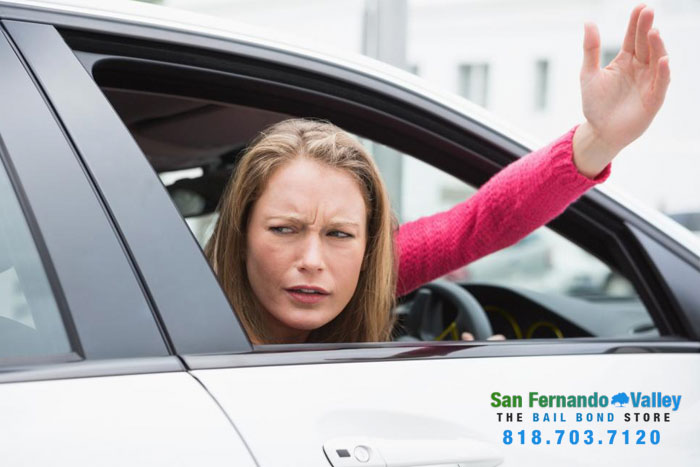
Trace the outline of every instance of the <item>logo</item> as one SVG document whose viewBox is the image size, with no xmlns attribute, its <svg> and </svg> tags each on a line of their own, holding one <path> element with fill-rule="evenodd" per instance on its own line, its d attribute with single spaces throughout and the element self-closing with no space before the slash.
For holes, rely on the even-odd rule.
<svg viewBox="0 0 700 467">
<path fill-rule="evenodd" d="M 656 445 L 660 443 L 663 423 L 670 423 L 673 413 L 679 410 L 682 398 L 680 394 L 665 394 L 661 392 L 621 392 L 604 394 L 597 391 L 579 394 L 554 394 L 533 391 L 520 394 L 504 394 L 500 392 L 490 392 L 490 404 L 494 409 L 495 421 L 504 425 L 502 442 L 506 445 L 517 444 L 547 445 L 554 444 L 584 445 L 647 444 Z"/>
<path fill-rule="evenodd" d="M 629 401 L 630 400 L 626 393 L 622 392 L 617 394 L 611 398 L 611 403 L 613 406 L 620 407 L 624 407 Z"/>
</svg>

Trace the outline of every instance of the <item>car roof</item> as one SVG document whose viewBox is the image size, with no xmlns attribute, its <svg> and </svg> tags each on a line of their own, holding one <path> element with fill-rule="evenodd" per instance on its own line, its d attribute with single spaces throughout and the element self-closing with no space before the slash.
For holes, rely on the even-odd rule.
<svg viewBox="0 0 700 467">
<path fill-rule="evenodd" d="M 22 0 L 0 0 L 0 15 L 5 18 L 13 18 L 13 11 L 22 10 L 46 11 L 81 17 L 106 20 L 128 24 L 144 25 L 164 30 L 184 32 L 249 44 L 303 57 L 365 74 L 374 79 L 383 81 L 425 98 L 483 124 L 505 137 L 527 148 L 536 148 L 542 146 L 544 142 L 527 134 L 482 108 L 453 93 L 449 93 L 436 88 L 417 76 L 393 66 L 359 54 L 344 52 L 315 45 L 311 48 L 301 45 L 298 38 L 276 31 L 264 29 L 222 18 L 199 14 L 188 11 L 131 1 L 103 0 L 96 2 L 92 0 L 28 1 Z M 653 226 L 700 258 L 700 239 L 671 219 L 647 205 L 610 186 L 599 186 L 595 189 L 646 220 Z"/>
</svg>

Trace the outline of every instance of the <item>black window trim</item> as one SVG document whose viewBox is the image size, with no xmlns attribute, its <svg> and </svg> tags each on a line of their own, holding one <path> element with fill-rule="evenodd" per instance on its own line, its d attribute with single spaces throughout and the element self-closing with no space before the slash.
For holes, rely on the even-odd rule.
<svg viewBox="0 0 700 467">
<path fill-rule="evenodd" d="M 85 353 L 78 335 L 75 323 L 71 314 L 68 310 L 68 305 L 51 258 L 48 252 L 40 230 L 25 193 L 10 159 L 0 131 L 0 170 L 5 170 L 14 191 L 39 257 L 64 327 L 71 351 L 67 353 L 50 355 L 28 356 L 17 356 L 0 358 L 0 368 L 21 364 L 40 364 L 48 362 L 70 362 L 82 360 Z M 1 42 L 5 37 L 0 37 Z"/>
<path fill-rule="evenodd" d="M 256 346 L 256 353 L 232 355 L 188 355 L 181 357 L 189 370 L 206 370 L 211 369 L 349 363 L 395 362 L 437 359 L 453 359 L 519 357 L 533 357 L 603 355 L 676 353 L 689 354 L 700 354 L 700 343 L 672 336 L 652 339 L 618 339 L 570 338 L 561 343 L 545 339 L 517 340 L 498 342 L 434 342 L 412 343 L 393 342 L 388 343 L 266 345 Z"/>
<path fill-rule="evenodd" d="M 42 24 L 3 20 L 3 24 L 37 80 L 74 146 L 77 156 L 107 213 L 137 280 L 145 295 L 164 339 L 174 353 L 245 352 L 252 348 L 201 250 L 192 248 L 196 241 L 162 185 L 131 136 L 102 93 L 53 26 Z"/>
<path fill-rule="evenodd" d="M 44 97 L 4 28 L 0 28 L 0 45 L 3 51 L 3 102 L 6 108 L 22 109 L 22 113 L 4 111 L 0 117 L 0 132 L 3 146 L 0 156 L 19 199 L 63 319 L 73 352 L 59 356 L 3 359 L 0 365 L 40 365 L 57 359 L 67 362 L 89 359 L 168 355 L 167 350 L 132 272 L 126 261 L 102 207 L 95 201 L 93 188 L 80 165 L 76 163 L 75 155 Z M 110 239 L 101 251 L 100 264 L 94 261 L 88 269 L 80 256 L 96 239 Z M 108 320 L 101 313 L 113 312 L 116 319 Z M 118 283 L 118 287 L 108 285 L 107 276 Z M 138 306 L 139 295 L 143 306 Z"/>
<path fill-rule="evenodd" d="M 81 359 L 84 352 L 72 317 L 68 310 L 66 298 L 60 285 L 55 268 L 47 250 L 46 244 L 33 211 L 31 207 L 26 193 L 11 159 L 3 137 L 4 129 L 0 128 L 0 170 L 4 169 L 11 184 L 35 246 L 59 312 L 72 351 L 67 354 L 48 356 L 14 357 L 0 359 L 0 364 L 7 365 L 17 361 L 28 362 L 42 362 L 46 360 L 73 361 Z M 18 63 L 11 59 L 12 63 L 1 62 L 3 70 L 7 70 L 0 81 L 0 85 L 9 86 L 19 70 Z M 6 50 L 13 48 L 4 31 L 0 31 L 0 47 Z M 11 108 L 14 103 L 7 101 L 3 102 Z M 27 106 L 26 111 L 31 112 L 34 108 Z M 17 99 L 16 105 L 20 105 L 20 99 Z M 12 97 L 18 98 L 22 95 L 20 94 Z"/>
</svg>

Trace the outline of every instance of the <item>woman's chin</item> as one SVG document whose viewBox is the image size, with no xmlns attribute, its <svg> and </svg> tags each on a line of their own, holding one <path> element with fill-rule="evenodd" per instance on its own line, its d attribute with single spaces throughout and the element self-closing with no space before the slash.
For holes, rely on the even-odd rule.
<svg viewBox="0 0 700 467">
<path fill-rule="evenodd" d="M 283 316 L 275 316 L 275 318 L 287 327 L 301 331 L 312 331 L 321 327 L 333 320 L 338 314 L 326 309 L 320 309 L 316 310 L 312 309 L 293 309 L 285 312 Z"/>
</svg>

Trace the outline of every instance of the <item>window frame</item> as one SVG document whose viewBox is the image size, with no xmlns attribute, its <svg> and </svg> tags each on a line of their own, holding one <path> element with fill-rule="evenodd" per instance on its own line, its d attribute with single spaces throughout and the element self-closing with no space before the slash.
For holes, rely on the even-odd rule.
<svg viewBox="0 0 700 467">
<path fill-rule="evenodd" d="M 270 49 L 181 32 L 161 31 L 131 24 L 127 27 L 101 20 L 85 20 L 81 30 L 61 28 L 62 36 L 72 48 L 86 53 L 80 54 L 84 67 L 89 70 L 99 60 L 119 60 L 143 71 L 143 65 L 178 71 L 178 77 L 197 72 L 219 82 L 223 79 L 230 91 L 235 83 L 239 98 L 253 88 L 259 96 L 265 91 L 270 102 L 295 107 L 304 102 L 309 115 L 323 117 L 331 112 L 334 122 L 360 135 L 374 139 L 420 159 L 469 183 L 479 186 L 503 166 L 528 152 L 526 148 L 461 114 L 404 90 L 355 71 Z M 692 330 L 682 328 L 678 315 L 684 313 L 651 272 L 654 266 L 645 259 L 642 247 L 627 227 L 631 223 L 649 231 L 643 220 L 599 192 L 588 193 L 548 226 L 598 258 L 593 243 L 584 248 L 580 240 L 592 226 L 614 244 L 614 259 L 618 269 L 628 274 L 661 332 L 676 335 L 662 340 L 682 343 Z M 151 295 L 167 329 L 180 316 L 163 306 Z M 110 121 L 110 132 L 123 138 L 127 129 Z M 253 349 L 242 344 L 228 353 L 249 353 Z M 178 228 L 187 230 L 192 246 L 198 246 L 182 218 Z M 619 347 L 621 341 L 609 342 L 607 350 L 589 348 L 596 353 Z M 189 352 L 177 351 L 185 358 L 202 359 Z M 134 239 L 122 230 L 125 244 L 131 245 Z M 665 346 L 663 342 L 640 343 L 640 346 Z M 143 275 L 144 287 L 154 287 L 149 278 Z M 688 343 L 688 351 L 697 351 L 696 344 Z M 360 347 L 381 348 L 381 344 L 368 344 Z M 69 26 L 75 26 L 78 19 L 70 17 Z M 180 348 L 178 340 L 171 335 L 176 350 Z M 103 33 L 90 32 L 98 24 Z M 193 331 L 191 339 L 204 338 Z M 309 96 L 314 96 L 317 105 L 310 103 Z M 105 194 L 106 203 L 111 204 L 111 196 Z M 411 144 L 411 151 L 405 150 L 408 140 Z M 261 348 L 267 354 L 276 352 Z M 129 37 L 120 37 L 128 30 Z M 287 346 L 278 346 L 280 353 Z M 162 187 L 154 173 L 153 179 Z M 379 132 L 377 122 L 383 125 Z"/>
<path fill-rule="evenodd" d="M 95 196 L 95 191 L 33 77 L 4 27 L 0 27 L 0 59 L 4 68 L 0 79 L 2 100 L 9 109 L 22 109 L 21 113 L 5 112 L 0 115 L 0 170 L 6 170 L 26 221 L 57 304 L 72 351 L 66 354 L 30 357 L 14 357 L 2 360 L 0 371 L 8 374 L 4 381 L 23 381 L 27 371 L 64 364 L 71 368 L 80 362 L 113 358 L 167 357 L 169 353 L 148 304 L 118 241 L 103 206 Z M 99 261 L 86 259 L 81 251 L 100 251 Z"/>
<path fill-rule="evenodd" d="M 301 75 L 296 83 L 281 82 L 279 69 L 272 69 L 272 64 L 265 65 L 257 64 L 258 69 L 251 70 L 255 65 L 246 61 L 244 57 L 228 57 L 238 65 L 250 68 L 244 73 L 228 73 L 216 68 L 169 62 L 158 63 L 150 57 L 145 59 L 131 57 L 125 60 L 134 65 L 140 61 L 140 70 L 147 63 L 156 68 L 163 66 L 171 71 L 160 70 L 166 74 L 177 71 L 178 79 L 187 73 L 216 75 L 216 80 L 228 79 L 242 90 L 234 96 L 236 104 L 246 104 L 244 95 L 255 89 L 257 99 L 261 99 L 267 89 L 270 94 L 270 101 L 263 104 L 252 102 L 253 106 L 294 114 L 293 109 L 308 108 L 311 115 L 327 118 L 357 134 L 375 140 L 418 158 L 471 184 L 480 185 L 497 171 L 501 165 L 494 167 L 493 160 L 487 160 L 492 164 L 480 164 L 490 157 L 496 158 L 497 152 L 509 162 L 515 159 L 512 154 L 501 154 L 502 147 L 492 147 L 496 134 L 491 133 L 491 140 L 478 140 L 474 138 L 466 142 L 457 143 L 440 138 L 424 145 L 417 138 L 411 141 L 414 146 L 408 149 L 409 144 L 401 140 L 420 128 L 414 122 L 406 121 L 405 102 L 391 102 L 389 97 L 376 95 L 365 97 L 346 83 L 332 83 L 345 88 L 331 93 L 326 90 L 310 91 L 305 87 L 311 83 L 310 69 L 296 70 Z M 590 231 L 585 225 L 596 225 L 596 230 L 605 232 L 609 241 L 615 244 L 613 261 L 594 247 L 606 242 L 600 242 L 600 235 L 582 248 L 605 262 L 622 265 L 617 268 L 627 275 L 636 276 L 637 280 L 632 280 L 648 308 L 656 306 L 657 312 L 661 309 L 655 296 L 646 292 L 649 287 L 642 285 L 648 277 L 641 274 L 630 254 L 635 238 L 617 218 L 597 216 L 598 220 L 579 212 L 577 228 L 570 228 L 564 220 L 566 214 L 548 224 L 555 232 L 571 240 L 579 246 L 588 236 L 578 231 Z M 375 122 L 368 118 L 371 113 L 367 107 L 361 107 L 363 103 L 354 102 L 334 96 L 351 96 L 359 101 L 362 96 L 381 109 L 373 108 L 376 120 L 387 119 L 387 126 L 378 130 L 375 126 Z M 480 158 L 476 173 L 469 173 L 464 164 L 459 163 L 459 157 Z M 459 150 L 459 156 L 451 159 L 449 155 L 444 159 L 435 154 L 435 149 L 455 153 L 455 145 Z M 101 58 L 93 55 L 84 61 L 93 63 L 104 58 L 120 61 L 125 58 L 108 55 Z M 678 330 L 677 323 L 668 323 L 664 314 L 658 312 L 656 317 L 650 311 L 656 322 L 661 318 L 667 326 L 675 325 Z M 186 94 L 192 97 L 206 97 L 223 100 L 216 94 Z M 299 67 L 298 57 L 288 57 L 290 67 Z M 575 206 L 584 202 L 587 197 L 598 193 L 590 193 L 566 211 L 575 211 Z M 157 87 L 147 84 L 142 90 L 158 91 Z M 294 70 L 285 70 L 284 76 L 289 79 Z M 315 106 L 308 103 L 314 99 L 324 103 Z M 174 85 L 170 90 L 177 93 L 180 85 Z M 387 137 L 386 129 L 398 131 Z M 328 78 L 322 83 L 314 83 L 318 86 L 328 85 Z M 595 214 L 604 214 L 594 208 L 590 210 Z M 423 154 L 409 150 L 418 148 Z M 424 116 L 422 123 L 426 123 L 430 120 Z M 472 127 L 479 125 L 475 122 L 469 121 Z M 318 70 L 317 74 L 322 75 L 326 70 Z M 322 109 L 321 105 L 328 105 L 329 109 Z M 334 71 L 348 73 L 347 69 Z M 205 57 L 198 56 L 199 61 L 203 61 Z M 436 130 L 434 122 L 430 130 Z M 271 71 L 276 75 L 266 76 Z M 389 115 L 396 117 L 393 122 Z M 569 236 L 561 232 L 568 231 Z M 419 113 L 421 106 L 416 106 Z M 226 64 L 230 68 L 234 64 Z M 123 80 L 123 76 L 115 79 Z"/>
<path fill-rule="evenodd" d="M 56 112 L 98 194 L 104 205 L 141 288 L 147 299 L 171 353 L 198 353 L 243 352 L 251 350 L 251 346 L 201 251 L 192 247 L 192 241 L 196 241 L 153 170 L 100 90 L 53 26 L 36 23 L 3 20 L 3 25 L 7 28 Z"/>
</svg>

